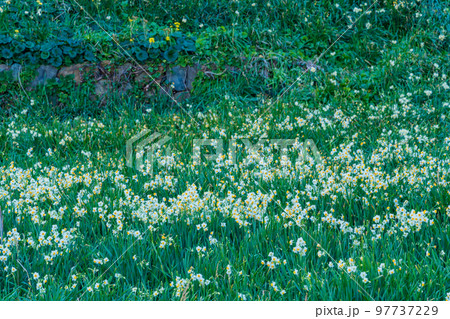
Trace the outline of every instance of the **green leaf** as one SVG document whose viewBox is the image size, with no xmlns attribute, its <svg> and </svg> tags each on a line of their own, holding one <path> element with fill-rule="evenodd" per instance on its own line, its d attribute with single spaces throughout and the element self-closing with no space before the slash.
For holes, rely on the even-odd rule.
<svg viewBox="0 0 450 319">
<path fill-rule="evenodd" d="M 94 54 L 91 50 L 86 50 L 85 54 L 84 55 L 85 59 L 91 62 L 95 60 L 96 58 Z"/>
<path fill-rule="evenodd" d="M 16 54 L 18 54 L 24 51 L 26 48 L 25 44 L 20 42 L 16 42 L 12 47 L 12 51 Z"/>
<path fill-rule="evenodd" d="M 1 50 L 1 56 L 6 59 L 10 59 L 13 55 L 13 53 L 10 49 L 6 48 L 5 48 Z"/>
<path fill-rule="evenodd" d="M 34 48 L 35 44 L 35 43 L 31 41 L 27 41 L 24 43 L 26 47 L 30 49 Z"/>
<path fill-rule="evenodd" d="M 196 50 L 196 42 L 191 39 L 186 39 L 183 44 L 183 49 L 188 52 L 195 52 Z"/>
<path fill-rule="evenodd" d="M 163 53 L 163 57 L 169 62 L 173 62 L 177 59 L 179 54 L 177 50 L 173 47 L 171 47 Z"/>
<path fill-rule="evenodd" d="M 49 61 L 50 64 L 56 67 L 58 67 L 62 65 L 62 57 L 60 56 L 54 56 L 50 58 Z"/>
<path fill-rule="evenodd" d="M 40 53 L 40 55 L 41 59 L 45 60 L 49 58 L 50 56 L 50 52 L 46 51 L 44 51 Z"/>
<path fill-rule="evenodd" d="M 172 33 L 171 32 L 170 36 L 176 38 L 182 37 L 184 35 L 179 31 L 177 31 Z"/>
<path fill-rule="evenodd" d="M 0 34 L 0 44 L 6 44 L 11 42 L 12 40 L 12 38 L 10 36 L 6 35 L 4 35 Z"/>
<path fill-rule="evenodd" d="M 148 59 L 148 57 L 149 57 L 147 52 L 142 50 L 138 48 L 135 51 L 135 55 L 137 60 L 140 61 L 144 61 Z"/>
<path fill-rule="evenodd" d="M 54 44 L 50 42 L 46 42 L 46 43 L 41 44 L 40 49 L 43 52 L 50 52 L 51 50 L 54 46 Z"/>
<path fill-rule="evenodd" d="M 154 59 L 158 58 L 159 54 L 160 54 L 160 50 L 156 49 L 150 49 L 148 52 L 149 57 L 150 59 Z"/>
<path fill-rule="evenodd" d="M 51 55 L 54 56 L 62 56 L 62 50 L 58 47 L 56 47 L 51 50 Z"/>
</svg>

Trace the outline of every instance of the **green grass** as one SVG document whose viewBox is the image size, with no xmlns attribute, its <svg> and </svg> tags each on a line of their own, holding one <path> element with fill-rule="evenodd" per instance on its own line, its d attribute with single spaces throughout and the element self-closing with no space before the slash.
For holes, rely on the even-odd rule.
<svg viewBox="0 0 450 319">
<path fill-rule="evenodd" d="M 191 98 L 177 105 L 165 96 L 147 98 L 137 86 L 123 98 L 113 93 L 102 101 L 90 99 L 95 84 L 90 80 L 77 87 L 70 79 L 28 91 L 2 73 L 0 92 L 0 206 L 3 216 L 4 239 L 0 244 L 0 300 L 431 300 L 449 300 L 450 284 L 450 202 L 449 149 L 450 145 L 448 31 L 449 11 L 444 1 L 386 1 L 378 3 L 339 39 L 340 35 L 371 5 L 352 1 L 324 2 L 270 1 L 270 8 L 266 2 L 230 1 L 178 1 L 176 5 L 143 1 L 128 3 L 79 1 L 107 30 L 116 30 L 123 39 L 149 21 L 164 26 L 183 21 L 180 29 L 196 38 L 197 53 L 181 57 L 175 64 L 155 60 L 168 68 L 176 64 L 217 66 L 212 72 L 220 73 L 232 65 L 240 70 L 212 77 L 202 74 L 195 80 Z M 126 165 L 126 142 L 144 128 L 170 136 L 170 152 L 161 151 L 153 164 L 153 174 L 144 174 Z M 57 8 L 44 23 L 51 37 L 63 26 L 101 46 L 104 36 L 71 1 L 48 1 L 43 8 Z M 244 137 L 254 143 L 261 138 L 313 140 L 325 162 L 322 167 L 315 162 L 295 163 L 299 149 L 289 149 L 289 165 L 282 161 L 279 152 L 266 143 L 256 159 L 242 144 Z M 38 41 L 42 20 L 25 18 L 25 11 L 34 14 L 39 6 L 34 0 L 1 6 L 0 31 L 34 35 Z M 192 159 L 194 138 L 222 139 L 228 151 L 233 140 L 238 140 L 236 164 L 203 160 L 195 166 Z M 117 64 L 128 60 L 117 48 L 98 57 L 112 56 Z M 36 66 L 26 66 L 21 76 L 23 84 L 31 81 Z M 307 249 L 304 256 L 293 251 L 299 237 L 304 240 Z M 312 73 L 303 62 L 314 60 L 326 51 Z"/>
</svg>

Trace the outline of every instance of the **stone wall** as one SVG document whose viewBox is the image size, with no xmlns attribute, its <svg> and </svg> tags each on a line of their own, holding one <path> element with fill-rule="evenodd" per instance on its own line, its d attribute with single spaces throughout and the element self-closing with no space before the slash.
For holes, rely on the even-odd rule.
<svg viewBox="0 0 450 319">
<path fill-rule="evenodd" d="M 89 63 L 77 64 L 58 68 L 48 65 L 42 65 L 37 68 L 33 80 L 28 83 L 23 83 L 27 90 L 32 90 L 39 86 L 46 85 L 49 80 L 59 81 L 62 77 L 72 77 L 77 86 L 88 80 L 94 81 L 95 89 L 95 95 L 99 96 L 103 96 L 112 90 L 120 94 L 124 94 L 135 87 L 143 90 L 146 96 L 171 93 L 175 99 L 184 99 L 190 96 L 190 92 L 193 88 L 193 83 L 199 72 L 204 72 L 205 68 L 200 65 L 183 67 L 177 66 L 172 67 L 167 70 L 161 65 L 150 73 L 148 65 L 138 65 L 127 63 L 120 65 L 114 65 L 109 61 L 103 61 L 97 64 Z M 13 81 L 19 81 L 22 70 L 21 64 L 14 64 L 10 66 L 4 64 L 0 64 L 0 72 L 10 72 Z"/>
</svg>

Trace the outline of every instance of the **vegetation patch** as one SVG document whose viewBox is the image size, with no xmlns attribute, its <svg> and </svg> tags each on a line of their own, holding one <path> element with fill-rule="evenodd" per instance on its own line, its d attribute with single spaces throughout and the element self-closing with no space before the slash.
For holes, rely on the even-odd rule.
<svg viewBox="0 0 450 319">
<path fill-rule="evenodd" d="M 231 1 L 216 0 L 170 1 L 57 0 L 45 1 L 0 1 L 0 300 L 450 300 L 450 119 L 449 40 L 450 12 L 445 1 L 424 0 L 380 1 L 374 3 L 349 1 Z"/>
</svg>

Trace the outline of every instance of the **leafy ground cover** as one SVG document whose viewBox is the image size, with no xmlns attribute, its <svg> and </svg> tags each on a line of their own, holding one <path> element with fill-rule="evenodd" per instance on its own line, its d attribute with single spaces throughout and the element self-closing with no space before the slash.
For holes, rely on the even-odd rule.
<svg viewBox="0 0 450 319">
<path fill-rule="evenodd" d="M 450 217 L 449 24 L 450 12 L 445 1 L 241 1 L 123 1 L 1 1 L 0 5 L 0 64 L 22 63 L 21 81 L 12 81 L 10 75 L 0 71 L 0 231 L 0 295 L 2 300 L 344 300 L 450 300 Z M 176 65 L 215 65 L 213 71 L 198 74 L 188 99 L 177 103 L 165 94 L 146 97 L 138 85 L 123 96 L 112 91 L 105 100 L 92 99 L 93 84 L 89 80 L 79 85 L 68 79 L 27 90 L 22 85 L 33 78 L 36 67 L 28 57 L 38 53 L 35 63 L 68 65 L 82 61 L 88 48 L 91 62 L 137 63 L 136 44 L 149 69 L 170 68 Z M 171 138 L 148 159 L 143 172 L 127 165 L 126 142 L 144 129 Z M 226 153 L 215 160 L 193 158 L 195 139 L 221 140 Z M 300 156 L 307 140 L 313 140 L 322 159 Z M 286 154 L 270 140 L 296 140 Z M 68 49 L 46 51 L 44 44 L 64 42 Z M 68 59 L 71 41 L 78 44 L 76 60 Z M 106 33 L 126 44 L 127 55 Z M 171 46 L 178 52 L 175 60 L 164 55 Z M 212 146 L 202 148 L 203 155 L 215 153 Z M 187 39 L 188 52 L 175 39 Z M 158 43 L 159 56 L 151 58 Z"/>
</svg>

